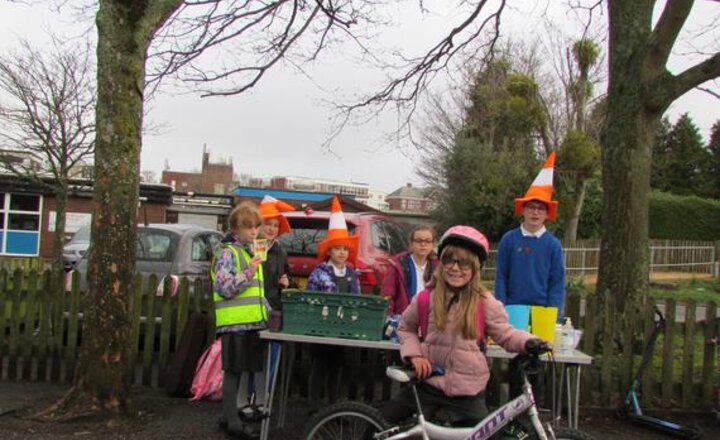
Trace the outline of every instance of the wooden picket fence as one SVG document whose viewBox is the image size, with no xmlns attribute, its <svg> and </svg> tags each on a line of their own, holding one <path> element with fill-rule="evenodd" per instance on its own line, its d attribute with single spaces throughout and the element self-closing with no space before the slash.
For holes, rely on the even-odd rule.
<svg viewBox="0 0 720 440">
<path fill-rule="evenodd" d="M 82 322 L 85 298 L 79 290 L 77 274 L 74 274 L 70 290 L 52 289 L 50 271 L 42 273 L 36 271 L 24 272 L 20 269 L 11 272 L 0 268 L 0 359 L 0 380 L 20 380 L 69 383 L 73 379 L 83 332 Z M 172 297 L 169 282 L 164 287 L 162 296 L 157 296 L 158 286 L 158 277 L 152 275 L 144 279 L 138 275 L 134 281 L 133 306 L 132 310 L 133 358 L 137 360 L 135 367 L 135 384 L 157 387 L 164 385 L 164 374 L 171 356 L 174 352 L 191 311 L 212 313 L 213 308 L 208 281 L 199 279 L 192 284 L 186 279 L 181 280 L 176 297 Z M 208 344 L 212 341 L 214 333 L 214 319 L 210 319 L 210 327 L 208 333 Z"/>
<path fill-rule="evenodd" d="M 26 381 L 68 383 L 72 381 L 82 340 L 83 328 L 84 295 L 78 290 L 78 279 L 74 280 L 70 291 L 59 293 L 51 288 L 49 272 L 0 270 L 0 381 Z M 716 302 L 698 304 L 692 301 L 681 304 L 669 299 L 664 305 L 668 323 L 666 330 L 657 341 L 653 363 L 643 378 L 643 404 L 650 406 L 681 408 L 708 408 L 714 405 L 720 384 L 717 346 L 713 341 L 720 333 L 720 321 Z M 162 297 L 157 295 L 158 277 L 152 276 L 136 279 L 131 312 L 135 366 L 135 384 L 156 387 L 164 386 L 164 372 L 174 352 L 191 311 L 213 313 L 208 280 L 181 280 L 177 295 L 171 297 L 169 285 L 164 286 Z M 581 350 L 595 357 L 593 366 L 583 368 L 582 399 L 584 404 L 613 406 L 621 400 L 639 363 L 644 343 L 640 338 L 634 345 L 632 355 L 621 359 L 614 355 L 615 341 L 608 341 L 592 295 L 586 301 L 575 294 L 567 298 L 566 312 L 584 331 Z M 369 400 L 388 399 L 391 393 L 390 383 L 384 379 L 384 366 L 387 354 L 376 350 L 347 350 L 342 393 L 350 398 Z M 294 350 L 286 350 L 293 364 L 290 394 L 305 396 L 311 361 L 306 346 L 296 345 Z M 646 314 L 637 318 L 637 329 L 647 336 L 653 324 L 652 308 L 648 307 Z M 503 376 L 506 362 L 494 362 L 493 372 L 498 378 Z M 209 328 L 207 344 L 211 343 L 214 328 Z"/>
<path fill-rule="evenodd" d="M 667 408 L 695 408 L 706 409 L 715 408 L 720 397 L 720 360 L 718 356 L 718 338 L 720 334 L 720 320 L 716 302 L 699 303 L 692 300 L 680 304 L 672 298 L 657 304 L 666 318 L 665 328 L 655 343 L 652 362 L 643 375 L 641 381 L 643 405 Z M 621 358 L 616 353 L 618 342 L 611 339 L 611 333 L 603 332 L 604 322 L 600 315 L 595 296 L 589 296 L 586 302 L 577 295 L 567 297 L 566 312 L 584 332 L 579 349 L 593 357 L 593 367 L 583 369 L 582 384 L 582 402 L 605 406 L 615 406 L 623 400 L 640 364 L 643 351 L 656 320 L 653 304 L 648 304 L 643 314 L 635 320 L 636 337 L 631 350 L 624 351 L 625 356 Z"/>
</svg>

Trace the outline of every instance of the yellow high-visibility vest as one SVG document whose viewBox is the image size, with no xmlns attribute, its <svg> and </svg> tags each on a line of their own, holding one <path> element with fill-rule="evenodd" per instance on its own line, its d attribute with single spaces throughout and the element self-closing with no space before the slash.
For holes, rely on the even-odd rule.
<svg viewBox="0 0 720 440">
<path fill-rule="evenodd" d="M 213 285 L 213 296 L 215 311 L 216 328 L 233 325 L 267 322 L 268 318 L 267 309 L 265 305 L 263 271 L 260 265 L 256 271 L 253 279 L 243 285 L 247 288 L 231 299 L 226 299 L 215 290 L 216 268 L 215 260 L 223 248 L 230 249 L 234 255 L 237 274 L 248 268 L 251 257 L 247 251 L 232 244 L 225 244 L 217 253 L 211 268 L 211 278 Z"/>
</svg>

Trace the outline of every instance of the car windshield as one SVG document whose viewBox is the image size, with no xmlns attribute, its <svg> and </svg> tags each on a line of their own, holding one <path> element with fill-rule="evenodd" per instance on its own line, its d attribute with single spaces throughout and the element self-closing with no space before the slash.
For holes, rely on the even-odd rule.
<svg viewBox="0 0 720 440">
<path fill-rule="evenodd" d="M 289 256 L 317 256 L 317 244 L 327 237 L 328 219 L 320 219 L 304 218 L 300 219 L 292 218 L 288 218 L 293 232 L 281 236 L 279 240 L 286 250 Z M 355 225 L 348 222 L 347 225 L 350 236 L 354 234 Z"/>
</svg>

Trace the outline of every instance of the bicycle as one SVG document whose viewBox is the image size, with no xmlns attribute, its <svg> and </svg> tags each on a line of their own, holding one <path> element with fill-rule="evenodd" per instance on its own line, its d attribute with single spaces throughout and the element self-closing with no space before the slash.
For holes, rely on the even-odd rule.
<svg viewBox="0 0 720 440">
<path fill-rule="evenodd" d="M 378 410 L 364 403 L 351 401 L 337 403 L 327 407 L 315 414 L 308 422 L 303 438 L 309 440 L 396 440 L 412 438 L 421 438 L 425 440 L 478 440 L 495 439 L 494 434 L 499 433 L 513 422 L 517 438 L 547 440 L 593 440 L 593 437 L 581 431 L 572 429 L 561 429 L 553 430 L 549 423 L 545 426 L 541 423 L 531 386 L 527 379 L 527 371 L 538 368 L 540 355 L 549 351 L 549 347 L 541 347 L 535 354 L 520 354 L 520 373 L 523 380 L 522 394 L 491 413 L 473 427 L 460 427 L 444 426 L 425 420 L 417 393 L 416 384 L 420 382 L 411 371 L 397 367 L 388 367 L 386 373 L 391 379 L 411 386 L 415 397 L 417 412 L 410 427 L 390 426 Z"/>
</svg>

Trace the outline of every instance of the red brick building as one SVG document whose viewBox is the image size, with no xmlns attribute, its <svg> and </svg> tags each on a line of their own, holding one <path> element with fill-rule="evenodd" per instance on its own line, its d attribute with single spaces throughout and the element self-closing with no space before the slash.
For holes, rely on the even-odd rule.
<svg viewBox="0 0 720 440">
<path fill-rule="evenodd" d="M 210 162 L 209 156 L 209 152 L 203 150 L 202 167 L 200 173 L 181 172 L 168 170 L 163 171 L 161 179 L 161 183 L 168 185 L 175 191 L 181 193 L 222 194 L 230 194 L 235 186 L 233 179 L 233 166 L 231 161 L 216 163 Z"/>
</svg>

